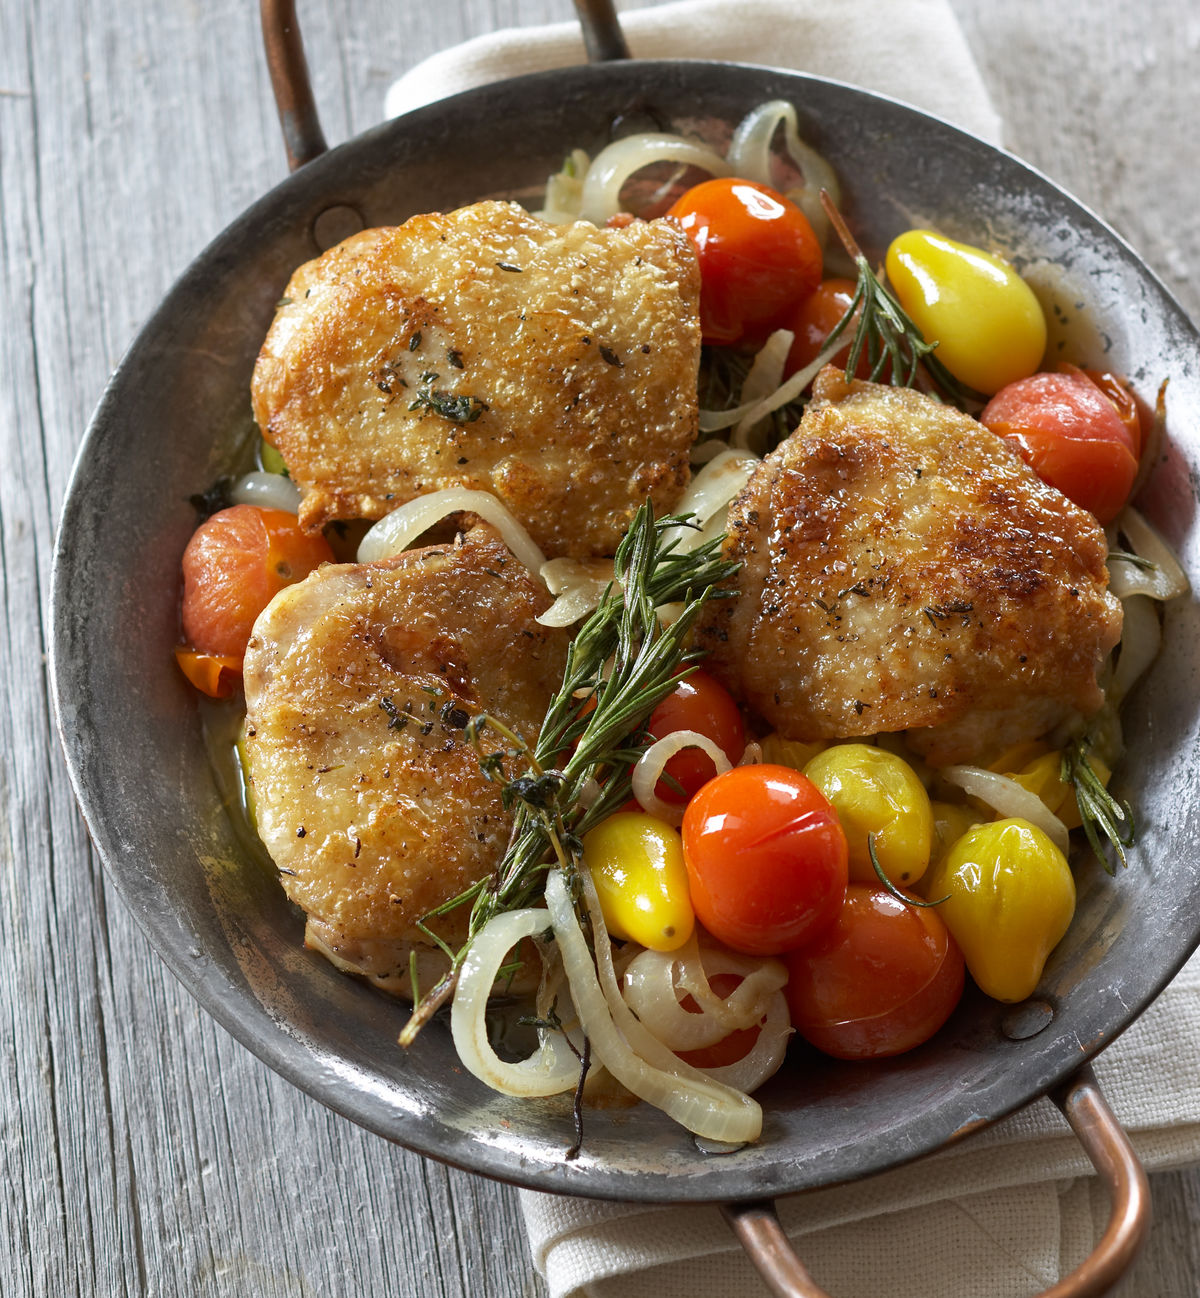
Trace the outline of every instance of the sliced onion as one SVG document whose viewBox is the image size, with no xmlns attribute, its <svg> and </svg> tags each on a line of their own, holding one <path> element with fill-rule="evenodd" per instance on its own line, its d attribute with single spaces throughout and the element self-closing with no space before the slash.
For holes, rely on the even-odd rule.
<svg viewBox="0 0 1200 1298">
<path fill-rule="evenodd" d="M 1024 819 L 1043 831 L 1066 856 L 1069 851 L 1069 833 L 1062 821 L 1050 811 L 1041 799 L 1008 776 L 977 767 L 962 765 L 941 768 L 939 774 L 952 784 L 996 810 L 1001 816 Z"/>
<path fill-rule="evenodd" d="M 1157 608 L 1153 599 L 1144 595 L 1131 595 L 1122 600 L 1124 616 L 1120 646 L 1115 669 L 1105 691 L 1107 701 L 1116 708 L 1155 659 L 1161 646 L 1161 625 Z"/>
<path fill-rule="evenodd" d="M 591 164 L 589 156 L 583 149 L 574 148 L 559 171 L 550 176 L 547 182 L 543 209 L 534 215 L 552 224 L 564 224 L 578 219 L 580 215 L 583 190 L 583 180 Z"/>
<path fill-rule="evenodd" d="M 808 366 L 794 374 L 771 394 L 755 403 L 743 404 L 725 411 L 699 411 L 699 427 L 702 432 L 715 432 L 747 420 L 753 424 L 799 396 L 809 385 L 823 366 L 830 361 L 845 342 L 840 336 L 834 343 L 827 346 Z"/>
<path fill-rule="evenodd" d="M 674 825 L 682 824 L 684 805 L 669 803 L 658 797 L 655 788 L 668 762 L 679 752 L 688 748 L 699 748 L 713 760 L 717 774 L 722 774 L 732 768 L 726 753 L 709 737 L 692 730 L 681 730 L 673 732 L 654 742 L 644 751 L 633 768 L 631 778 L 631 791 L 638 802 L 647 813 Z"/>
<path fill-rule="evenodd" d="M 828 220 L 820 201 L 820 191 L 825 188 L 836 206 L 840 203 L 840 188 L 835 171 L 826 159 L 804 142 L 799 133 L 797 115 L 794 106 L 786 101 L 778 100 L 763 103 L 745 117 L 736 130 L 729 149 L 728 160 L 732 173 L 772 186 L 771 147 L 779 126 L 783 126 L 785 151 L 803 174 L 804 189 L 790 191 L 788 196 L 801 207 L 823 244 L 828 228 Z"/>
<path fill-rule="evenodd" d="M 264 471 L 255 471 L 245 475 L 236 482 L 229 495 L 234 504 L 248 504 L 271 509 L 277 509 L 293 514 L 297 514 L 304 493 L 289 477 Z"/>
<path fill-rule="evenodd" d="M 597 608 L 613 579 L 613 564 L 611 560 L 580 561 L 567 558 L 557 558 L 543 564 L 539 573 L 556 602 L 534 620 L 549 627 L 567 627 Z"/>
<path fill-rule="evenodd" d="M 786 970 L 778 960 L 741 958 L 712 948 L 701 951 L 694 935 L 687 944 L 673 952 L 641 951 L 625 969 L 622 986 L 624 998 L 642 1022 L 671 1051 L 698 1049 L 712 1044 L 737 1031 L 761 1022 L 771 996 L 786 984 Z M 709 976 L 721 973 L 738 973 L 743 981 L 724 999 L 712 991 Z M 698 1008 L 694 1012 L 681 1005 L 680 993 L 691 995 Z"/>
<path fill-rule="evenodd" d="M 676 135 L 645 133 L 628 137 L 607 146 L 592 162 L 584 181 L 581 209 L 581 217 L 599 226 L 620 210 L 620 193 L 627 180 L 643 168 L 659 162 L 667 162 L 682 167 L 692 166 L 708 172 L 714 177 L 731 174 L 729 164 L 717 153 L 705 146 Z"/>
<path fill-rule="evenodd" d="M 701 1070 L 706 1075 L 735 1089 L 749 1093 L 757 1089 L 781 1067 L 786 1053 L 788 1040 L 793 1033 L 786 997 L 782 991 L 776 991 L 768 1000 L 758 1037 L 746 1055 L 730 1064 Z"/>
<path fill-rule="evenodd" d="M 499 499 L 489 492 L 454 486 L 419 496 L 395 509 L 374 524 L 362 539 L 357 554 L 358 561 L 364 563 L 381 561 L 400 553 L 432 526 L 448 516 L 464 512 L 474 513 L 493 526 L 517 559 L 537 575 L 547 560 L 525 529 Z"/>
<path fill-rule="evenodd" d="M 761 461 L 750 451 L 722 448 L 693 478 L 687 490 L 676 506 L 674 512 L 684 516 L 690 515 L 698 526 L 671 528 L 664 535 L 664 542 L 674 538 L 676 553 L 691 553 L 709 539 L 706 526 L 715 519 L 719 522 L 717 535 L 724 531 L 728 506 L 746 484 Z"/>
<path fill-rule="evenodd" d="M 693 1133 L 714 1140 L 742 1142 L 756 1139 L 761 1134 L 762 1114 L 760 1106 L 747 1095 L 708 1078 L 679 1059 L 646 1030 L 622 999 L 612 965 L 611 951 L 591 880 L 585 873 L 582 877 L 584 894 L 595 937 L 595 963 L 580 928 L 562 871 L 554 868 L 547 877 L 546 896 L 572 997 L 595 1057 L 633 1094 L 656 1106 Z"/>
<path fill-rule="evenodd" d="M 468 1071 L 499 1092 L 514 1096 L 533 1097 L 557 1094 L 575 1087 L 579 1074 L 579 1063 L 562 1032 L 538 1028 L 539 1049 L 528 1058 L 511 1064 L 498 1058 L 488 1039 L 485 1016 L 490 992 L 506 956 L 519 942 L 551 928 L 551 917 L 545 909 L 533 908 L 500 914 L 488 922 L 472 942 L 461 968 L 451 1010 L 451 1032 L 458 1056 Z"/>
<path fill-rule="evenodd" d="M 795 334 L 785 328 L 773 332 L 757 354 L 745 379 L 741 394 L 741 403 L 756 405 L 776 391 L 782 383 L 784 370 Z M 761 421 L 748 416 L 737 425 L 729 443 L 736 449 L 749 449 L 749 438 Z"/>
<path fill-rule="evenodd" d="M 1167 600 L 1187 593 L 1189 589 L 1188 579 L 1171 548 L 1157 530 L 1134 508 L 1127 505 L 1109 529 L 1111 535 L 1125 536 L 1132 552 L 1154 566 L 1148 568 L 1111 555 L 1109 560 L 1110 591 L 1122 600 L 1131 595 L 1143 595 L 1160 600 Z"/>
</svg>

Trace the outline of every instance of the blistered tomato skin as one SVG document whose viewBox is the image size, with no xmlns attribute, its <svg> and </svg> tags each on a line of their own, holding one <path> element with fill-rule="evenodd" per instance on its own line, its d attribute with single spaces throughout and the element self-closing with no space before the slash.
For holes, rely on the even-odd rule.
<svg viewBox="0 0 1200 1298">
<path fill-rule="evenodd" d="M 821 280 L 823 260 L 820 245 L 805 215 L 790 199 L 767 186 L 739 178 L 719 178 L 701 183 L 684 193 L 666 215 L 679 224 L 695 246 L 701 273 L 700 319 L 704 343 L 730 345 L 762 343 L 771 331 L 785 324 L 791 312 L 816 289 Z"/>
<path fill-rule="evenodd" d="M 620 812 L 607 818 L 584 836 L 584 857 L 596 888 L 608 932 L 621 940 L 632 940 L 651 950 L 672 951 L 683 945 L 692 934 L 695 917 L 689 897 L 688 880 L 679 833 L 671 826 L 642 812 Z"/>
<path fill-rule="evenodd" d="M 1010 1003 L 1026 999 L 1038 986 L 1048 956 L 1065 934 L 1074 914 L 1076 894 L 1073 878 L 1065 857 L 1044 832 L 1020 818 L 982 824 L 964 835 L 930 873 L 926 891 L 930 897 L 947 898 L 936 909 L 962 949 L 970 973 L 982 991 L 994 999 Z"/>
<path fill-rule="evenodd" d="M 687 806 L 681 832 L 693 906 L 700 922 L 714 936 L 736 950 L 757 955 L 773 955 L 792 950 L 817 936 L 835 920 L 844 899 L 847 880 L 847 841 L 832 806 L 804 775 L 788 767 L 763 764 L 737 767 L 708 782 Z"/>
<path fill-rule="evenodd" d="M 183 632 L 190 646 L 204 654 L 242 659 L 256 618 L 280 590 L 306 576 L 322 563 L 334 561 L 332 550 L 322 536 L 304 533 L 293 513 L 240 504 L 214 514 L 197 528 L 186 548 L 182 560 L 184 591 L 182 606 Z"/>
<path fill-rule="evenodd" d="M 987 396 L 1037 370 L 1045 350 L 1047 329 L 1044 314 L 1034 293 L 1009 263 L 994 255 L 928 230 L 910 230 L 893 241 L 886 256 L 887 277 L 895 295 L 928 342 L 937 342 L 936 358 L 961 382 Z"/>
<path fill-rule="evenodd" d="M 889 880 L 899 887 L 909 887 L 924 875 L 929 863 L 934 826 L 930 799 L 918 776 L 900 756 L 881 748 L 865 744 L 837 744 L 819 753 L 803 770 L 833 805 L 848 839 L 850 881 L 874 886 L 878 881 L 867 842 L 870 837 L 880 867 Z"/>
<path fill-rule="evenodd" d="M 837 921 L 817 940 L 786 958 L 789 976 L 786 992 L 794 1029 L 820 1050 L 837 1058 L 853 1060 L 889 1057 L 908 1051 L 928 1040 L 948 1019 L 962 995 L 965 978 L 963 956 L 936 909 L 914 907 L 881 889 L 851 883 Z"/>
<path fill-rule="evenodd" d="M 1083 371 L 1036 374 L 1003 387 L 984 408 L 979 420 L 993 432 L 1011 441 L 1038 476 L 1105 524 L 1111 521 L 1125 504 L 1139 469 L 1133 432 L 1113 402 Z"/>
</svg>

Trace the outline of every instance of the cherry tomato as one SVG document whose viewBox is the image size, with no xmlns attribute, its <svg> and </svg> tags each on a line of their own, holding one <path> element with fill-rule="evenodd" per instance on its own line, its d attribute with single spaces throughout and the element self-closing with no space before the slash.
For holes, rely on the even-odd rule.
<svg viewBox="0 0 1200 1298">
<path fill-rule="evenodd" d="M 942 1026 L 959 1001 L 964 985 L 964 959 L 936 909 L 912 907 L 882 889 L 851 884 L 836 922 L 812 943 L 786 957 L 789 975 L 786 992 L 794 1028 L 820 1051 L 842 1059 L 880 1058 L 902 1053 L 926 1041 Z"/>
<path fill-rule="evenodd" d="M 712 675 L 697 669 L 654 709 L 646 725 L 647 732 L 656 740 L 682 730 L 693 730 L 712 740 L 726 755 L 733 766 L 740 760 L 745 750 L 744 723 L 739 708 L 727 690 Z M 685 749 L 669 760 L 664 769 L 665 778 L 658 782 L 655 793 L 665 801 L 682 805 L 717 773 L 710 756 L 698 749 Z"/>
<path fill-rule="evenodd" d="M 333 562 L 333 553 L 323 537 L 302 532 L 295 514 L 245 504 L 218 512 L 199 525 L 183 555 L 184 592 L 182 610 L 183 633 L 192 647 L 201 653 L 242 659 L 256 618 L 280 589 L 305 577 L 323 562 Z"/>
<path fill-rule="evenodd" d="M 1129 433 L 1135 456 L 1140 457 L 1144 442 L 1144 432 L 1142 416 L 1135 398 L 1130 390 L 1121 379 L 1112 372 L 1084 369 L 1083 373 L 1094 382 L 1113 404 L 1119 417 Z M 1074 371 L 1075 367 L 1065 364 L 1059 367 L 1066 372 Z"/>
<path fill-rule="evenodd" d="M 834 922 L 846 892 L 848 851 L 845 834 L 830 803 L 806 777 L 789 767 L 761 764 L 735 768 L 707 782 L 688 804 L 681 829 L 694 913 L 708 931 L 733 949 L 759 955 L 785 953 L 812 939 Z"/>
<path fill-rule="evenodd" d="M 800 302 L 814 291 L 822 278 L 822 248 L 803 212 L 785 196 L 765 186 L 738 178 L 716 178 L 702 183 L 685 192 L 666 214 L 680 224 L 697 249 L 701 275 L 700 317 L 704 342 L 728 345 L 761 341 L 774 329 L 782 326 Z"/>
<path fill-rule="evenodd" d="M 204 654 L 178 646 L 175 651 L 176 660 L 182 672 L 193 686 L 211 697 L 220 698 L 229 697 L 240 682 L 242 665 L 240 657 Z"/>
<path fill-rule="evenodd" d="M 828 337 L 853 303 L 856 286 L 852 279 L 831 278 L 823 281 L 794 314 L 787 325 L 795 336 L 785 364 L 785 378 L 813 363 L 820 354 Z M 835 354 L 830 363 L 844 369 L 848 361 L 854 326 L 853 320 L 842 333 L 846 345 Z M 871 364 L 864 350 L 855 371 L 855 376 L 865 379 L 869 377 Z M 880 376 L 882 381 L 887 382 L 886 372 Z"/>
<path fill-rule="evenodd" d="M 986 405 L 980 422 L 996 433 L 1011 440 L 1040 477 L 1105 524 L 1112 520 L 1124 504 L 1137 473 L 1136 445 L 1111 400 L 1082 371 L 1069 373 L 1039 373 L 1006 386 Z"/>
</svg>

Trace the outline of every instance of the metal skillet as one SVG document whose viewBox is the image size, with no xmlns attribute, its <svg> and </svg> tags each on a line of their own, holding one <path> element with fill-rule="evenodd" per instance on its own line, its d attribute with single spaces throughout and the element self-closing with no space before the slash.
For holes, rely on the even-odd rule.
<svg viewBox="0 0 1200 1298">
<path fill-rule="evenodd" d="M 1196 849 L 1197 609 L 1189 602 L 1168 609 L 1164 651 L 1125 715 L 1128 749 L 1115 786 L 1139 811 L 1140 836 L 1127 873 L 1111 881 L 1093 861 L 1080 863 L 1076 922 L 1029 1003 L 1009 1008 L 970 995 L 935 1041 L 899 1061 L 867 1066 L 799 1059 L 759 1093 L 767 1115 L 762 1141 L 728 1156 L 703 1155 L 683 1131 L 646 1107 L 590 1113 L 584 1151 L 569 1163 L 570 1115 L 567 1103 L 513 1101 L 486 1091 L 458 1068 L 448 1033 L 436 1023 L 407 1055 L 394 1045 L 404 1010 L 301 949 L 302 922 L 238 835 L 209 762 L 196 703 L 174 667 L 178 560 L 195 520 L 188 498 L 226 471 L 249 432 L 248 383 L 253 360 L 291 269 L 352 230 L 496 194 L 531 195 L 571 145 L 600 146 L 614 121 L 692 129 L 718 142 L 750 107 L 770 97 L 793 101 L 807 138 L 838 167 L 849 222 L 872 257 L 905 225 L 933 224 L 952 236 L 1005 248 L 1037 287 L 1067 355 L 1124 372 L 1147 398 L 1169 377 L 1167 446 L 1139 503 L 1169 538 L 1194 578 L 1200 571 L 1200 542 L 1193 524 L 1200 459 L 1200 337 L 1159 282 L 1114 233 L 1035 171 L 941 122 L 857 89 L 797 74 L 711 62 L 628 62 L 612 12 L 590 5 L 589 48 L 600 63 L 502 83 L 417 111 L 326 152 L 310 95 L 291 4 L 263 0 L 264 26 L 293 176 L 239 217 L 190 267 L 131 347 L 97 409 L 72 476 L 54 563 L 52 672 L 61 732 L 82 810 L 111 876 L 161 955 L 206 1008 L 243 1043 L 295 1084 L 358 1123 L 431 1157 L 532 1188 L 624 1200 L 720 1203 L 776 1294 L 822 1293 L 784 1244 L 769 1199 L 861 1177 L 943 1147 L 1048 1092 L 1057 1100 L 1113 1189 L 1114 1217 L 1096 1255 L 1049 1293 L 1058 1298 L 1104 1292 L 1131 1258 L 1148 1222 L 1145 1180 L 1085 1064 L 1143 1010 L 1200 941 L 1200 861 Z"/>
</svg>

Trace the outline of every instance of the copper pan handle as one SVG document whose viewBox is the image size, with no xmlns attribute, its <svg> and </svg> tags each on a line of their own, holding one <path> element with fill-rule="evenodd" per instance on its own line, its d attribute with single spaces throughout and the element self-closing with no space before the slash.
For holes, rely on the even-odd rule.
<svg viewBox="0 0 1200 1298">
<path fill-rule="evenodd" d="M 1051 1098 L 1062 1111 L 1092 1163 L 1109 1188 L 1111 1208 L 1108 1226 L 1091 1255 L 1075 1270 L 1036 1298 L 1095 1298 L 1108 1292 L 1127 1270 L 1144 1241 L 1150 1224 L 1150 1202 L 1147 1178 L 1127 1136 L 1110 1109 L 1089 1066 L 1085 1065 L 1060 1087 L 1051 1092 Z M 773 1200 L 722 1205 L 723 1214 L 775 1298 L 830 1298 L 826 1291 L 819 1287 L 794 1251 L 778 1219 Z"/>
<path fill-rule="evenodd" d="M 290 169 L 294 171 L 327 150 L 327 145 L 316 107 L 295 8 L 295 0 L 260 0 L 261 21 L 265 51 Z M 612 0 L 574 0 L 589 60 L 597 62 L 628 58 L 630 54 Z"/>
</svg>

